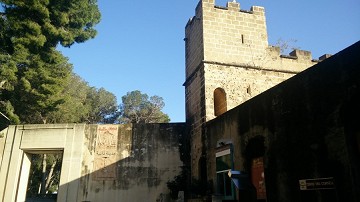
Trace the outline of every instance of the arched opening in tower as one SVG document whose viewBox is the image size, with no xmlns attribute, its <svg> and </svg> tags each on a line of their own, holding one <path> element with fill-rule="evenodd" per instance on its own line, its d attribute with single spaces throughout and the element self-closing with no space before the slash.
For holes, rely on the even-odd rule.
<svg viewBox="0 0 360 202">
<path fill-rule="evenodd" d="M 214 112 L 215 116 L 218 116 L 226 112 L 227 110 L 227 105 L 226 94 L 223 88 L 218 88 L 214 90 Z"/>
</svg>

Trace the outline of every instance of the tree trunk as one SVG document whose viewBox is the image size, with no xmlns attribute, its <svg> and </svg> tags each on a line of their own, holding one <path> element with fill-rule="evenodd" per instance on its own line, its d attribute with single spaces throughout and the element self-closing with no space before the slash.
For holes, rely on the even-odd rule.
<svg viewBox="0 0 360 202">
<path fill-rule="evenodd" d="M 56 166 L 57 160 L 54 160 L 54 161 L 51 166 L 50 170 L 47 177 L 46 184 L 46 190 L 50 190 L 49 189 L 52 183 L 49 183 L 52 181 L 52 177 L 55 166 Z"/>
<path fill-rule="evenodd" d="M 41 189 L 40 194 L 46 194 L 46 167 L 47 165 L 46 160 L 46 156 L 47 158 L 46 154 L 43 154 L 42 169 L 42 174 Z"/>
</svg>

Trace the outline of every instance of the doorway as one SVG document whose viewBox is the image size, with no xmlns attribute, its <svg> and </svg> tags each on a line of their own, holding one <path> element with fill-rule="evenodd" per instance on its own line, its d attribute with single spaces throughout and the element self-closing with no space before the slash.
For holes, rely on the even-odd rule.
<svg viewBox="0 0 360 202">
<path fill-rule="evenodd" d="M 250 175 L 250 180 L 256 191 L 256 201 L 259 202 L 266 202 L 267 200 L 266 194 L 265 171 L 264 166 L 265 144 L 265 137 L 261 135 L 254 137 L 250 139 L 245 149 L 244 155 L 246 160 L 246 166 L 248 171 Z"/>
<path fill-rule="evenodd" d="M 26 202 L 45 201 L 52 202 L 56 201 L 60 183 L 60 178 L 62 162 L 63 152 L 61 151 L 49 151 L 43 152 L 36 151 L 38 152 L 26 152 L 30 157 L 30 167 L 29 174 L 26 191 Z"/>
</svg>

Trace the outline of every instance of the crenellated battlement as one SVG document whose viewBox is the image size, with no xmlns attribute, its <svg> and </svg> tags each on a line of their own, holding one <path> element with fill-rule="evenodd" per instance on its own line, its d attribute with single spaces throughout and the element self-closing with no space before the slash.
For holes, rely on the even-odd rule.
<svg viewBox="0 0 360 202">
<path fill-rule="evenodd" d="M 225 6 L 227 7 L 216 5 L 214 5 L 215 10 L 216 9 L 227 10 L 240 12 L 244 13 L 253 14 L 263 14 L 265 11 L 263 7 L 257 6 L 252 6 L 250 10 L 246 10 L 240 9 L 240 5 L 239 3 L 227 2 L 229 3 Z"/>
<path fill-rule="evenodd" d="M 267 54 L 272 57 L 277 57 L 287 59 L 308 61 L 311 62 L 320 62 L 332 56 L 329 54 L 325 54 L 321 56 L 317 59 L 312 58 L 312 54 L 311 51 L 296 49 L 295 49 L 292 51 L 287 55 L 281 54 L 281 51 L 279 46 L 270 46 L 269 45 Z"/>
<path fill-rule="evenodd" d="M 213 0 L 200 0 L 195 9 L 195 15 L 192 19 L 191 17 L 186 25 L 191 24 L 193 19 L 196 19 L 196 17 L 201 17 L 203 8 L 213 8 L 217 9 L 222 10 L 234 11 L 248 14 L 263 15 L 265 15 L 265 11 L 264 7 L 258 6 L 253 6 L 249 9 L 251 10 L 244 10 L 240 8 L 240 3 L 236 2 L 227 2 L 227 4 L 224 8 L 224 6 L 216 5 L 216 2 Z"/>
<path fill-rule="evenodd" d="M 287 55 L 281 54 L 281 52 L 280 47 L 276 46 L 269 46 L 268 50 L 268 54 L 272 56 L 277 56 L 281 58 L 296 59 L 294 60 L 298 59 L 303 60 L 307 60 L 311 61 L 312 59 L 312 55 L 310 51 L 303 50 L 297 49 L 295 49 L 292 51 Z"/>
<path fill-rule="evenodd" d="M 246 13 L 251 14 L 258 14 L 262 15 L 266 12 L 265 11 L 264 7 L 258 6 L 252 6 L 250 10 L 245 10 L 241 9 L 240 4 L 240 3 L 232 1 L 233 2 L 227 2 L 226 6 L 221 6 L 216 4 L 216 1 L 212 0 L 203 0 L 198 3 L 204 3 L 202 4 L 209 8 L 213 8 L 217 9 L 233 11 Z"/>
</svg>

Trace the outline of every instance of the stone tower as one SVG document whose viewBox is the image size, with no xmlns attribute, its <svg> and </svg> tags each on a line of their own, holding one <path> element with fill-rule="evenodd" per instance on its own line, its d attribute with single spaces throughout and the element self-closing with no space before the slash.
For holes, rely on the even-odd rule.
<svg viewBox="0 0 360 202">
<path fill-rule="evenodd" d="M 186 102 L 186 121 L 189 125 L 191 134 L 191 156 L 192 176 L 196 178 L 206 178 L 206 146 L 205 123 L 227 111 L 313 65 L 319 60 L 312 60 L 311 52 L 300 50 L 295 50 L 288 55 L 280 55 L 280 48 L 268 45 L 265 11 L 264 7 L 254 6 L 249 11 L 241 10 L 238 2 L 228 2 L 226 7 L 217 6 L 213 0 L 200 0 L 195 10 L 195 16 L 188 21 L 185 30 L 186 72 L 185 90 Z"/>
</svg>

